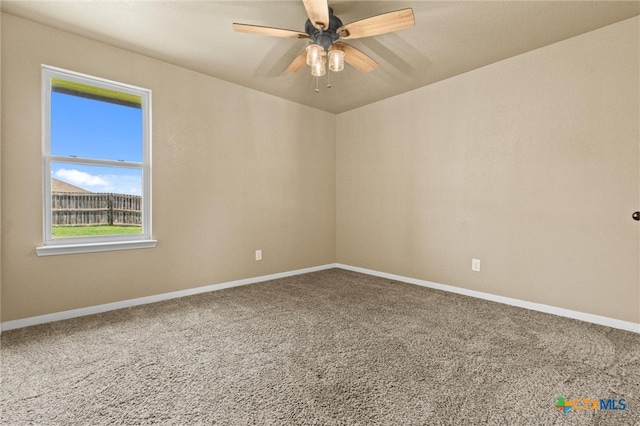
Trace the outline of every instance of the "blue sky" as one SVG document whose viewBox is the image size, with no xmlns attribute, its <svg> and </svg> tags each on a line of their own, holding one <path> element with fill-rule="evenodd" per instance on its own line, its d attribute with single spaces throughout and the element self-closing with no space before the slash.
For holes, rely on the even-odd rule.
<svg viewBox="0 0 640 426">
<path fill-rule="evenodd" d="M 51 95 L 51 153 L 54 155 L 138 162 L 142 162 L 142 113 L 141 109 L 54 92 Z M 126 168 L 89 166 L 67 163 L 52 163 L 53 177 L 93 192 L 110 192 L 137 195 L 141 194 L 141 175 L 139 170 Z"/>
</svg>

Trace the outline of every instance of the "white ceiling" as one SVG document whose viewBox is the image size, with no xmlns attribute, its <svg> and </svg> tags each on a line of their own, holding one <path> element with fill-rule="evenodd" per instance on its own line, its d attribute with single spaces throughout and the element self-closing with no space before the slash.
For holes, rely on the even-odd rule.
<svg viewBox="0 0 640 426">
<path fill-rule="evenodd" d="M 377 70 L 364 74 L 347 65 L 344 71 L 333 75 L 333 88 L 321 87 L 320 93 L 314 93 L 315 81 L 307 67 L 298 73 L 286 74 L 282 71 L 309 41 L 233 32 L 232 22 L 261 25 L 304 31 L 305 10 L 300 0 L 278 1 L 112 1 L 5 1 L 1 5 L 2 11 L 136 52 L 244 86 L 327 111 L 338 113 L 389 97 L 531 50 L 629 18 L 640 14 L 640 1 L 347 1 L 335 0 L 328 3 L 345 24 L 377 14 L 408 7 L 413 9 L 416 23 L 414 28 L 379 36 L 347 41 L 381 64 Z"/>
</svg>

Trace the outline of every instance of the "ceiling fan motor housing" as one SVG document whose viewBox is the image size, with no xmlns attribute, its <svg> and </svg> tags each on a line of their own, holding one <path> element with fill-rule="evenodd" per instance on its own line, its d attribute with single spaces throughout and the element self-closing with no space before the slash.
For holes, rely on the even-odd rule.
<svg viewBox="0 0 640 426">
<path fill-rule="evenodd" d="M 315 44 L 322 46 L 326 52 L 328 51 L 330 46 L 340 38 L 336 30 L 344 25 L 338 17 L 333 14 L 333 10 L 329 7 L 329 25 L 327 29 L 324 30 L 316 29 L 308 18 L 305 24 L 305 31 L 309 36 L 311 41 Z"/>
</svg>

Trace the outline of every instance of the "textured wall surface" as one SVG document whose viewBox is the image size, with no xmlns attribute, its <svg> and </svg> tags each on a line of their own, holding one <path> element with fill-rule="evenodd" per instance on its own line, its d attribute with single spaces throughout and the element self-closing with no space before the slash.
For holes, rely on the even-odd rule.
<svg viewBox="0 0 640 426">
<path fill-rule="evenodd" d="M 2 60 L 2 110 L 3 138 L 2 189 L 3 213 L 2 222 L 3 322 L 33 316 L 330 263 L 335 261 L 335 116 L 152 59 L 7 15 L 3 15 Z M 153 237 L 158 240 L 157 248 L 74 255 L 36 257 L 35 247 L 42 245 L 42 189 L 40 73 L 41 63 L 151 89 L 153 98 Z M 254 250 L 263 249 L 263 261 L 254 261 Z"/>
<path fill-rule="evenodd" d="M 639 21 L 637 17 L 337 116 L 337 262 L 632 322 L 640 322 L 639 247 L 638 223 L 630 219 L 639 202 Z M 481 272 L 471 272 L 472 257 L 482 260 Z"/>
<path fill-rule="evenodd" d="M 634 18 L 352 111 L 335 116 L 152 59 L 4 14 L 2 18 L 2 230 L 2 321 L 6 321 L 335 262 L 640 323 L 639 230 L 629 215 L 638 208 L 639 148 L 639 18 Z M 44 257 L 37 257 L 34 248 L 42 244 L 42 190 L 40 84 L 41 63 L 152 89 L 153 93 L 153 231 L 159 245 L 153 249 Z M 482 259 L 482 271 L 471 272 L 471 258 Z M 187 210 L 172 207 L 195 199 L 199 202 Z M 264 261 L 254 262 L 255 249 L 263 249 Z"/>
</svg>

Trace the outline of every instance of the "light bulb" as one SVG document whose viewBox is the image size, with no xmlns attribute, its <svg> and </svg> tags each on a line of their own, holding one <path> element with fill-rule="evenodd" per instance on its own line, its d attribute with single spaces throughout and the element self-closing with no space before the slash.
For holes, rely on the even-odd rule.
<svg viewBox="0 0 640 426">
<path fill-rule="evenodd" d="M 307 65 L 312 66 L 317 63 L 321 61 L 324 50 L 322 46 L 315 44 L 311 44 L 306 47 L 307 54 L 306 61 Z"/>
<path fill-rule="evenodd" d="M 326 74 L 326 70 L 324 57 L 319 60 L 311 66 L 311 71 L 312 75 L 316 77 L 323 76 Z"/>
<path fill-rule="evenodd" d="M 345 55 L 343 51 L 338 49 L 333 49 L 328 52 L 329 62 L 329 69 L 334 72 L 338 72 L 344 70 L 344 55 Z"/>
</svg>

